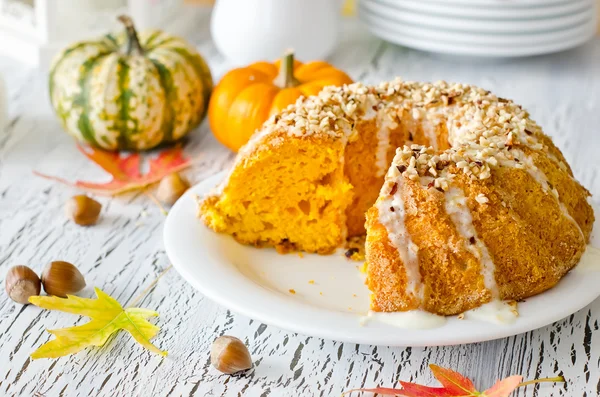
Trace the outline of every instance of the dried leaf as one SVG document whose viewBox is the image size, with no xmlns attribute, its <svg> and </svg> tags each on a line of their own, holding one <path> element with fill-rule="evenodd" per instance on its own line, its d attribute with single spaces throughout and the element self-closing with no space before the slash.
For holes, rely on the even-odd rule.
<svg viewBox="0 0 600 397">
<path fill-rule="evenodd" d="M 111 335 L 120 330 L 126 330 L 140 344 L 150 351 L 166 356 L 168 352 L 162 351 L 148 341 L 157 334 L 160 328 L 145 320 L 150 317 L 158 316 L 157 312 L 148 309 L 134 308 L 124 309 L 114 298 L 95 287 L 97 299 L 90 299 L 69 295 L 65 298 L 50 296 L 33 296 L 29 298 L 30 303 L 45 309 L 61 311 L 90 317 L 91 321 L 84 325 L 47 331 L 57 337 L 44 344 L 31 354 L 32 359 L 47 358 L 56 358 L 76 353 L 90 346 L 103 346 Z"/>
<path fill-rule="evenodd" d="M 137 153 L 121 156 L 117 153 L 103 151 L 95 148 L 78 145 L 78 149 L 87 157 L 112 176 L 112 180 L 105 183 L 98 183 L 82 181 L 71 182 L 59 177 L 51 176 L 35 171 L 33 172 L 38 176 L 72 186 L 84 191 L 101 195 L 114 195 L 128 191 L 142 189 L 154 183 L 158 182 L 167 175 L 185 169 L 191 165 L 192 161 L 184 157 L 182 149 L 178 146 L 170 149 L 164 150 L 155 158 L 149 159 L 149 169 L 147 173 L 142 175 L 140 171 L 140 165 L 141 155 Z"/>
<path fill-rule="evenodd" d="M 355 392 L 367 392 L 379 394 L 384 395 L 399 396 L 403 396 L 403 390 L 399 389 L 387 388 L 383 388 L 377 387 L 379 388 L 363 389 L 355 389 L 349 390 L 343 393 L 342 396 Z"/>
<path fill-rule="evenodd" d="M 402 387 L 402 392 L 401 396 L 410 397 L 453 397 L 455 394 L 451 393 L 444 388 L 434 387 L 430 387 L 412 383 L 399 381 Z"/>
<path fill-rule="evenodd" d="M 450 394 L 450 395 L 463 396 L 477 395 L 478 393 L 472 381 L 457 372 L 432 364 L 429 365 L 429 366 L 434 376 Z"/>
<path fill-rule="evenodd" d="M 522 383 L 522 376 L 515 375 L 499 381 L 492 387 L 483 392 L 478 392 L 472 381 L 457 372 L 431 364 L 430 368 L 437 380 L 441 383 L 443 387 L 432 387 L 406 382 L 400 381 L 402 389 L 384 388 L 358 389 L 350 390 L 342 394 L 345 395 L 354 392 L 367 392 L 393 396 L 412 397 L 507 397 L 519 387 L 534 383 L 543 382 L 564 382 L 563 377 L 540 379 Z"/>
<path fill-rule="evenodd" d="M 499 381 L 495 385 L 483 392 L 482 396 L 489 397 L 508 397 L 515 389 L 519 387 L 522 381 L 522 376 L 514 375 Z"/>
</svg>

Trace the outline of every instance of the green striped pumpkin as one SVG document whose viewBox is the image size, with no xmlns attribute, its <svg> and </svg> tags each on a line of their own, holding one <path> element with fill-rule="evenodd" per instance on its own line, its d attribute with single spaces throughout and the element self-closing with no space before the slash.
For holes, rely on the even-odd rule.
<svg viewBox="0 0 600 397">
<path fill-rule="evenodd" d="M 77 139 L 93 146 L 108 150 L 146 150 L 161 144 L 175 141 L 183 137 L 200 123 L 205 116 L 213 84 L 210 71 L 206 63 L 194 48 L 182 39 L 157 30 L 142 32 L 139 37 L 130 19 L 124 16 L 119 18 L 125 24 L 126 32 L 119 35 L 109 34 L 98 40 L 75 43 L 60 53 L 52 63 L 49 79 L 49 86 L 51 103 L 65 130 Z"/>
</svg>

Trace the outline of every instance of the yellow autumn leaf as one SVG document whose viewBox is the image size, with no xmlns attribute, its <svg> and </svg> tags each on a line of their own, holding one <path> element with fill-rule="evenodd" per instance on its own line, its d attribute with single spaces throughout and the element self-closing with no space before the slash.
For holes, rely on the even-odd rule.
<svg viewBox="0 0 600 397">
<path fill-rule="evenodd" d="M 103 346 L 111 335 L 120 330 L 126 330 L 134 339 L 148 350 L 165 356 L 168 352 L 162 351 L 148 341 L 157 334 L 160 328 L 147 321 L 148 317 L 158 316 L 157 312 L 151 310 L 138 308 L 129 308 L 125 309 L 113 298 L 98 288 L 94 288 L 98 299 L 90 299 L 69 295 L 65 298 L 50 296 L 33 296 L 29 298 L 30 303 L 42 308 L 61 311 L 90 317 L 91 321 L 84 325 L 47 331 L 57 337 L 44 344 L 31 354 L 32 359 L 47 358 L 56 358 L 76 353 L 90 346 Z"/>
</svg>

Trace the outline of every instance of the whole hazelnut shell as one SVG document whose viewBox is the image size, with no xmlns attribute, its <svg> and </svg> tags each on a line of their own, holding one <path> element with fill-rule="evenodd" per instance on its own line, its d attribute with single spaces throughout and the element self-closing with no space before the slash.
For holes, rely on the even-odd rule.
<svg viewBox="0 0 600 397">
<path fill-rule="evenodd" d="M 170 206 L 172 205 L 189 189 L 190 185 L 188 181 L 178 173 L 173 173 L 166 176 L 160 181 L 158 188 L 157 194 L 157 198 L 163 203 Z"/>
<path fill-rule="evenodd" d="M 45 291 L 48 295 L 52 295 L 65 298 L 69 294 L 74 294 L 82 290 L 86 285 L 84 277 L 78 269 L 71 263 L 63 261 L 55 261 L 48 264 L 43 271 L 41 280 Z"/>
<path fill-rule="evenodd" d="M 65 205 L 65 211 L 68 217 L 75 223 L 81 226 L 88 226 L 96 223 L 100 214 L 102 206 L 99 202 L 85 195 L 77 195 L 70 198 Z"/>
<path fill-rule="evenodd" d="M 14 301 L 24 305 L 29 303 L 29 297 L 39 295 L 41 290 L 41 282 L 39 277 L 33 270 L 26 266 L 22 265 L 11 267 L 6 275 L 5 286 L 8 296 Z"/>
<path fill-rule="evenodd" d="M 226 374 L 231 374 L 249 369 L 252 367 L 252 362 L 250 354 L 244 343 L 238 338 L 230 336 L 219 336 L 213 343 L 211 349 L 211 364 L 218 370 Z"/>
</svg>

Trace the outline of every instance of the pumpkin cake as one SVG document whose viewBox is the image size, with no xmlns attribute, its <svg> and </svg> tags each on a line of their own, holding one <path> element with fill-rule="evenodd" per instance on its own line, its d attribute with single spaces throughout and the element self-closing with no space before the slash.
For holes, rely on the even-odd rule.
<svg viewBox="0 0 600 397">
<path fill-rule="evenodd" d="M 281 253 L 292 249 L 325 254 L 333 252 L 349 238 L 366 234 L 367 283 L 372 292 L 372 308 L 376 311 L 401 311 L 421 309 L 444 315 L 460 313 L 495 299 L 521 299 L 549 289 L 578 262 L 589 239 L 595 214 L 588 202 L 589 192 L 577 182 L 560 151 L 520 106 L 476 87 L 461 84 L 405 82 L 398 80 L 372 87 L 359 84 L 325 88 L 319 95 L 302 99 L 265 123 L 239 154 L 229 175 L 214 193 L 200 201 L 200 217 L 213 230 L 233 235 L 240 243 L 276 247 Z"/>
</svg>

